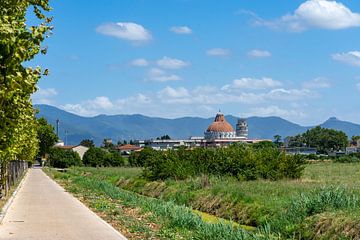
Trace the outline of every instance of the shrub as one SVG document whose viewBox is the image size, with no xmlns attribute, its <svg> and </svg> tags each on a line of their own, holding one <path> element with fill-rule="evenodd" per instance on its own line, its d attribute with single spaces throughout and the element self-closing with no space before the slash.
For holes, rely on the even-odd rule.
<svg viewBox="0 0 360 240">
<path fill-rule="evenodd" d="M 50 166 L 58 168 L 67 168 L 71 166 L 81 166 L 82 164 L 81 158 L 80 158 L 79 154 L 71 150 L 67 150 L 59 148 L 51 148 L 49 154 L 49 158 L 48 158 Z"/>
<path fill-rule="evenodd" d="M 360 162 L 360 158 L 359 158 L 355 155 L 345 155 L 347 156 L 342 156 L 335 159 L 334 160 L 335 162 L 344 163 L 351 163 Z"/>
<path fill-rule="evenodd" d="M 261 145 L 251 146 L 243 144 L 235 144 L 225 148 L 212 149 L 198 148 L 192 150 L 186 149 L 171 150 L 162 152 L 151 150 L 144 151 L 137 155 L 138 159 L 134 158 L 133 162 L 141 162 L 144 167 L 143 175 L 150 180 L 154 180 L 171 178 L 176 179 L 184 179 L 191 176 L 198 176 L 204 174 L 209 174 L 223 176 L 227 175 L 236 177 L 240 180 L 254 180 L 260 178 L 274 180 L 285 178 L 299 178 L 304 168 L 304 161 L 302 157 L 298 155 L 287 155 L 271 145 Z"/>
<path fill-rule="evenodd" d="M 157 151 L 152 149 L 153 148 L 145 147 L 142 151 L 138 152 L 132 152 L 129 157 L 128 159 L 130 166 L 137 167 L 143 167 L 146 160 L 146 159 L 150 158 L 154 155 L 155 155 Z"/>
<path fill-rule="evenodd" d="M 118 152 L 105 150 L 101 148 L 92 147 L 85 153 L 83 158 L 84 164 L 87 166 L 96 167 L 105 166 L 103 167 L 111 166 L 115 167 L 116 166 L 123 166 L 124 164 L 124 160 Z"/>
<path fill-rule="evenodd" d="M 111 151 L 107 153 L 106 154 L 103 161 L 103 165 L 106 166 L 118 167 L 119 166 L 124 166 L 125 162 L 124 158 L 118 152 L 114 151 Z"/>
</svg>

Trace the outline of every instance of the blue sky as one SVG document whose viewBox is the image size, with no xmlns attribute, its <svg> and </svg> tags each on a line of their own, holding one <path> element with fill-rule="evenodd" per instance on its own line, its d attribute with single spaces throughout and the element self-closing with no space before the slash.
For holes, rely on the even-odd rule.
<svg viewBox="0 0 360 240">
<path fill-rule="evenodd" d="M 76 1 L 52 1 L 55 30 L 53 34 L 45 43 L 48 47 L 48 55 L 37 57 L 30 65 L 39 65 L 50 69 L 50 75 L 40 80 L 39 90 L 33 97 L 34 103 L 46 103 L 83 116 L 93 116 L 99 114 L 129 114 L 138 113 L 146 115 L 172 118 L 186 116 L 213 116 L 219 109 L 226 114 L 238 116 L 279 116 L 303 125 L 317 124 L 332 116 L 345 120 L 360 123 L 360 109 L 358 105 L 360 98 L 360 2 L 347 0 L 294 0 L 290 1 L 276 0 L 230 0 L 221 2 L 214 0 L 132 0 Z M 29 24 L 33 23 L 30 16 Z"/>
</svg>

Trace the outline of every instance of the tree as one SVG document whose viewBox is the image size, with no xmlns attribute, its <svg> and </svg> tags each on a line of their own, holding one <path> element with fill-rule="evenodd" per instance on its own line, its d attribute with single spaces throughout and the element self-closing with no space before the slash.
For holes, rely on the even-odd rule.
<svg viewBox="0 0 360 240">
<path fill-rule="evenodd" d="M 102 146 L 103 148 L 108 149 L 114 149 L 115 146 L 114 145 L 112 142 L 112 140 L 110 139 L 105 138 L 103 141 Z"/>
<path fill-rule="evenodd" d="M 85 139 L 81 141 L 80 144 L 82 146 L 83 146 L 91 148 L 91 147 L 95 147 L 95 145 L 93 141 L 94 140 L 89 139 Z"/>
<path fill-rule="evenodd" d="M 166 134 L 167 135 L 160 136 L 162 137 L 157 137 L 157 140 L 171 140 L 171 137 L 170 136 Z"/>
<path fill-rule="evenodd" d="M 83 157 L 83 161 L 86 166 L 96 167 L 105 166 L 123 166 L 124 164 L 124 160 L 118 152 L 114 151 L 109 151 L 105 149 L 101 148 L 92 147 L 85 153 Z"/>
<path fill-rule="evenodd" d="M 37 153 L 38 143 L 36 135 L 36 120 L 30 96 L 36 91 L 36 84 L 42 75 L 47 75 L 48 70 L 42 71 L 38 66 L 34 69 L 30 67 L 26 67 L 23 63 L 31 60 L 39 53 L 46 54 L 46 48 L 42 48 L 41 44 L 46 37 L 49 36 L 52 27 L 49 25 L 52 19 L 45 16 L 44 13 L 51 10 L 47 0 L 1 0 L 0 5 L 0 109 L 0 163 L 5 164 L 11 160 L 18 158 L 30 160 L 34 158 Z M 27 14 L 32 14 L 27 10 L 33 6 L 33 14 L 42 22 L 38 25 L 28 26 L 26 20 Z"/>
<path fill-rule="evenodd" d="M 49 162 L 50 166 L 58 168 L 67 168 L 73 166 L 81 166 L 82 164 L 79 154 L 71 150 L 67 150 L 55 147 L 50 149 L 49 156 Z"/>
<path fill-rule="evenodd" d="M 37 129 L 37 133 L 39 141 L 39 150 L 38 155 L 42 157 L 43 157 L 48 153 L 49 153 L 51 147 L 53 147 L 56 142 L 57 142 L 58 138 L 54 132 L 54 130 L 53 126 L 49 124 L 45 118 L 42 117 L 37 120 L 38 125 Z"/>
<path fill-rule="evenodd" d="M 348 139 L 347 135 L 343 132 L 332 129 L 322 128 L 319 126 L 311 129 L 300 135 L 295 136 L 290 139 L 289 146 L 294 147 L 300 147 L 304 146 L 316 148 L 318 153 L 327 153 L 333 151 L 338 151 L 344 149 L 348 144 Z"/>
<path fill-rule="evenodd" d="M 274 138 L 274 142 L 276 145 L 276 146 L 280 147 L 282 144 L 281 140 L 282 140 L 280 135 L 275 135 Z"/>
<path fill-rule="evenodd" d="M 351 141 L 350 140 L 351 145 L 357 146 L 358 144 L 359 139 L 360 141 L 360 136 L 352 136 Z"/>
</svg>

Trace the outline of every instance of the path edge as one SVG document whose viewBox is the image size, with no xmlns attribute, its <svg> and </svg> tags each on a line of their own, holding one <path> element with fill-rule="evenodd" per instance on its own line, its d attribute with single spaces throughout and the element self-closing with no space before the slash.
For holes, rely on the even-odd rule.
<svg viewBox="0 0 360 240">
<path fill-rule="evenodd" d="M 3 220 L 4 219 L 9 208 L 13 202 L 15 197 L 17 194 L 19 190 L 22 186 L 24 181 L 27 176 L 30 169 L 27 169 L 26 173 L 25 173 L 20 182 L 14 191 L 11 196 L 7 201 L 6 203 L 1 210 L 0 215 L 0 225 L 2 224 Z"/>
<path fill-rule="evenodd" d="M 82 205 L 89 210 L 91 214 L 95 216 L 100 222 L 113 231 L 121 238 L 124 240 L 128 240 L 127 239 L 121 232 L 114 228 L 111 224 L 107 222 L 103 219 L 91 209 L 77 198 L 71 193 L 69 192 L 54 179 L 52 178 L 41 169 L 42 173 L 53 182 L 60 187 L 63 191 L 80 204 Z M 1 224 L 1 219 L 0 222 Z"/>
</svg>

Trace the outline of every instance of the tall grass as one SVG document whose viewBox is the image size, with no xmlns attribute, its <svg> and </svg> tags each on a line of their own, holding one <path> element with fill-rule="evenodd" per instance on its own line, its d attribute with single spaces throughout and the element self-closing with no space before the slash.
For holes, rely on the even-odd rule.
<svg viewBox="0 0 360 240">
<path fill-rule="evenodd" d="M 223 222 L 213 224 L 207 223 L 202 221 L 201 217 L 193 213 L 191 209 L 184 206 L 177 205 L 173 202 L 166 202 L 156 199 L 142 196 L 135 193 L 120 189 L 106 181 L 86 176 L 77 175 L 70 171 L 71 172 L 66 174 L 62 173 L 56 176 L 70 180 L 73 184 L 78 187 L 90 190 L 97 194 L 103 194 L 114 200 L 120 201 L 122 205 L 133 208 L 141 208 L 143 211 L 152 213 L 156 216 L 164 219 L 167 228 L 174 229 L 184 229 L 191 232 L 192 239 L 216 240 L 221 239 L 237 240 L 250 239 L 278 239 L 277 236 L 265 231 L 260 231 L 257 233 L 248 232 L 238 227 L 234 227 L 230 224 Z M 69 188 L 70 192 L 73 188 Z"/>
<path fill-rule="evenodd" d="M 360 200 L 359 196 L 352 193 L 344 187 L 328 186 L 315 189 L 307 193 L 303 193 L 298 196 L 296 196 L 286 210 L 276 215 L 269 223 L 272 227 L 274 231 L 289 236 L 299 235 L 306 219 L 320 214 L 326 212 L 336 212 L 340 210 L 353 210 L 360 211 Z M 360 232 L 358 236 L 360 238 Z"/>
</svg>

